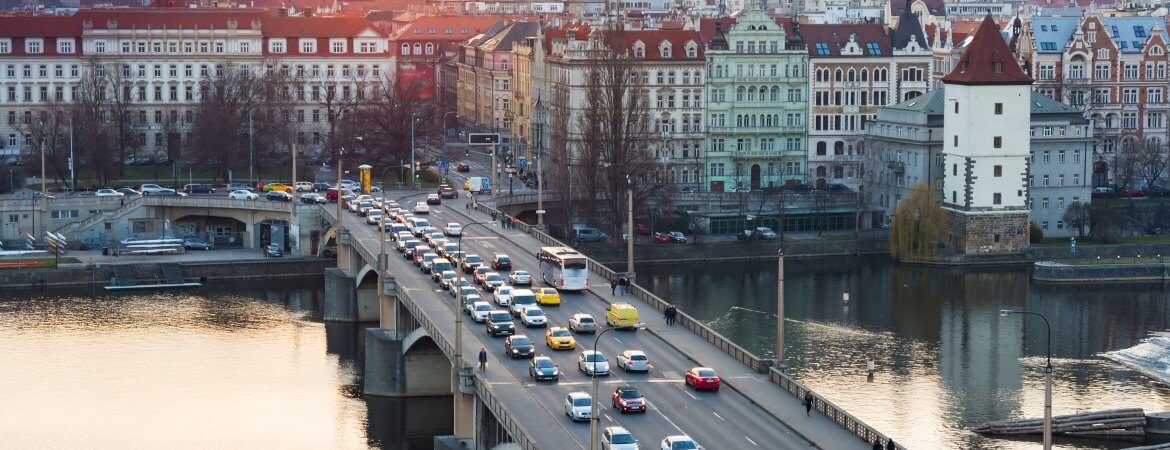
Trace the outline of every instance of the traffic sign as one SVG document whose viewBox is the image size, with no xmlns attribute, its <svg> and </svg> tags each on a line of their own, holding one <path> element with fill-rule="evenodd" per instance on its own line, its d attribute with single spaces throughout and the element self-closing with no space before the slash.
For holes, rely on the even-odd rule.
<svg viewBox="0 0 1170 450">
<path fill-rule="evenodd" d="M 475 146 L 496 145 L 500 143 L 500 137 L 499 133 L 468 133 L 468 144 Z"/>
<path fill-rule="evenodd" d="M 539 209 L 534 213 L 539 214 L 545 214 L 546 212 L 547 211 L 543 209 Z"/>
</svg>

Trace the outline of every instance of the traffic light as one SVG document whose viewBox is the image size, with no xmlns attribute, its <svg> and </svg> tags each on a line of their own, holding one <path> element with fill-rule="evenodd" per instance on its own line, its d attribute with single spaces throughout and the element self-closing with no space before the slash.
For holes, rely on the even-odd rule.
<svg viewBox="0 0 1170 450">
<path fill-rule="evenodd" d="M 469 157 L 469 149 L 465 149 L 465 158 L 468 157 Z"/>
<path fill-rule="evenodd" d="M 415 163 L 414 172 L 414 177 L 416 180 L 420 179 L 420 175 L 419 172 L 421 169 L 421 162 L 416 161 Z"/>
</svg>

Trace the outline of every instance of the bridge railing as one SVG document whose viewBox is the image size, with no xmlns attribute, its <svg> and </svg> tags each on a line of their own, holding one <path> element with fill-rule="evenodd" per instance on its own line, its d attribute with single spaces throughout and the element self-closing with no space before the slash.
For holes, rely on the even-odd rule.
<svg viewBox="0 0 1170 450">
<path fill-rule="evenodd" d="M 826 399 L 812 391 L 786 373 L 774 367 L 774 360 L 762 358 L 733 342 L 704 323 L 679 311 L 677 322 L 745 365 L 757 373 L 767 373 L 771 382 L 801 401 L 808 395 L 813 396 L 813 408 L 868 444 L 876 439 L 884 443 L 888 442 L 889 438 Z M 670 303 L 638 285 L 634 284 L 630 290 L 634 296 L 642 300 L 658 311 L 663 313 Z M 523 231 L 547 246 L 572 247 L 546 234 L 538 227 L 519 222 L 516 229 Z M 607 280 L 612 280 L 622 275 L 591 258 L 587 258 L 587 268 Z M 499 217 L 501 213 L 494 209 L 478 203 L 474 209 L 490 214 L 494 212 Z M 895 444 L 900 450 L 905 448 Z"/>
</svg>

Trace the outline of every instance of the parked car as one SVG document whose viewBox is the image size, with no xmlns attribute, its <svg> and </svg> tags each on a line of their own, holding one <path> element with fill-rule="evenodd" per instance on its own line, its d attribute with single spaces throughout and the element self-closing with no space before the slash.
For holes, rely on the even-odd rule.
<svg viewBox="0 0 1170 450">
<path fill-rule="evenodd" d="M 317 182 L 312 184 L 312 190 L 315 192 L 321 193 L 326 191 L 332 187 L 332 185 L 328 183 L 321 182 Z"/>
<path fill-rule="evenodd" d="M 281 247 L 277 244 L 273 243 L 268 245 L 265 249 L 265 257 L 282 257 L 283 253 Z"/>
<path fill-rule="evenodd" d="M 93 194 L 97 197 L 125 197 L 124 193 L 114 190 L 115 189 L 103 188 L 105 189 L 100 189 Z"/>
<path fill-rule="evenodd" d="M 289 193 L 281 191 L 273 190 L 266 193 L 266 199 L 273 201 L 281 201 L 290 202 L 292 201 L 292 197 Z"/>
<path fill-rule="evenodd" d="M 301 181 L 295 183 L 294 187 L 297 192 L 310 192 L 314 190 L 314 186 L 313 183 L 305 181 Z"/>
<path fill-rule="evenodd" d="M 608 235 L 592 227 L 578 226 L 573 226 L 573 233 L 572 237 L 576 240 L 586 243 L 591 242 L 603 242 L 608 240 Z"/>
<path fill-rule="evenodd" d="M 203 184 L 188 184 L 184 186 L 183 191 L 189 194 L 212 194 L 216 191 L 211 185 Z"/>
<path fill-rule="evenodd" d="M 776 233 L 768 227 L 757 227 L 755 230 L 755 234 L 759 239 L 770 240 L 775 240 L 777 237 Z"/>
<path fill-rule="evenodd" d="M 675 243 L 686 243 L 687 239 L 685 235 L 681 232 L 673 231 L 669 233 L 671 241 Z"/>
<path fill-rule="evenodd" d="M 672 239 L 670 238 L 669 234 L 662 232 L 655 232 L 653 238 L 654 243 L 671 243 Z"/>
<path fill-rule="evenodd" d="M 210 250 L 212 246 L 211 244 L 198 238 L 193 237 L 189 237 L 184 239 L 183 246 L 187 249 L 193 250 L 197 249 L 202 250 Z"/>
<path fill-rule="evenodd" d="M 258 199 L 259 195 L 246 190 L 236 190 L 229 193 L 229 199 L 252 200 Z"/>
</svg>

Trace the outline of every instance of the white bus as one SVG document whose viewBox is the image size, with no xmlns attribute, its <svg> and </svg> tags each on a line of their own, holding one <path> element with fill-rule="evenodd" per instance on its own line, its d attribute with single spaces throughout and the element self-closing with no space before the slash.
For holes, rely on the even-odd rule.
<svg viewBox="0 0 1170 450">
<path fill-rule="evenodd" d="M 589 289 L 588 274 L 586 257 L 572 248 L 562 247 L 542 247 L 537 255 L 543 280 L 556 289 L 565 291 Z"/>
</svg>

